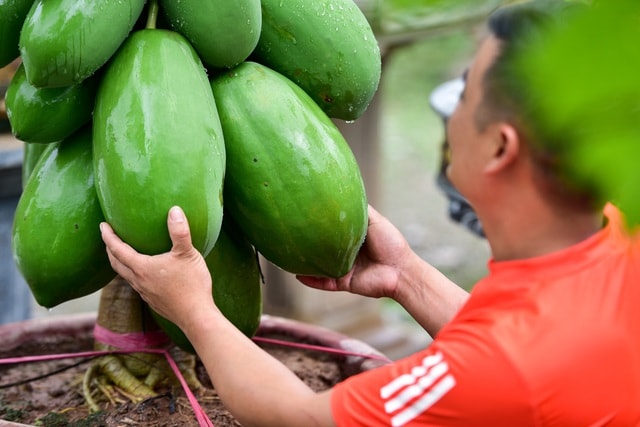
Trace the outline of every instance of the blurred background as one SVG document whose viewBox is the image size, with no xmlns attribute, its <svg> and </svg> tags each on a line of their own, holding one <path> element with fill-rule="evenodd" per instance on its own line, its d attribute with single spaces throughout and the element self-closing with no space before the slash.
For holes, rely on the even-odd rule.
<svg viewBox="0 0 640 427">
<path fill-rule="evenodd" d="M 486 242 L 463 225 L 450 219 L 448 199 L 436 182 L 441 162 L 441 147 L 444 140 L 444 120 L 430 105 L 430 95 L 439 85 L 460 75 L 469 63 L 484 30 L 484 21 L 489 12 L 506 1 L 492 0 L 439 1 L 435 0 L 356 1 L 369 20 L 378 38 L 383 56 L 382 80 L 377 94 L 366 113 L 354 123 L 336 122 L 351 146 L 361 167 L 370 203 L 398 227 L 418 254 L 467 290 L 485 273 L 489 252 Z M 305 288 L 292 277 L 263 261 L 265 277 L 265 313 L 284 316 L 332 328 L 367 342 L 393 358 L 399 358 L 427 345 L 431 339 L 402 309 L 390 300 L 370 300 L 346 294 L 330 294 Z M 13 264 L 10 249 L 10 229 L 20 189 L 19 173 L 22 143 L 12 137 L 5 119 L 0 128 L 0 302 L 0 323 L 18 320 L 22 317 L 44 317 L 97 310 L 99 293 L 65 303 L 50 310 L 37 306 Z M 0 85 L 7 83 L 11 69 L 5 66 Z"/>
</svg>

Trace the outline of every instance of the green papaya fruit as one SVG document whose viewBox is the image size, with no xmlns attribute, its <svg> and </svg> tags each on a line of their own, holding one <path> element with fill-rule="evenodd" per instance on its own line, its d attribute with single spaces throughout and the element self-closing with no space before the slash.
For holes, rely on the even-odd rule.
<svg viewBox="0 0 640 427">
<path fill-rule="evenodd" d="M 262 15 L 263 19 L 261 35 L 251 60 L 261 63 L 286 76 L 307 92 L 330 117 L 351 121 L 359 118 L 368 106 L 378 88 L 381 75 L 381 54 L 376 38 L 365 16 L 353 0 L 287 0 L 284 7 L 282 0 L 262 0 Z"/>
<path fill-rule="evenodd" d="M 79 83 L 94 73 L 108 61 L 129 34 L 144 6 L 146 0 L 102 0 L 98 2 L 94 0 L 36 0 L 25 19 L 19 42 L 21 56 L 29 82 L 36 87 L 61 87 L 72 86 Z"/>
<path fill-rule="evenodd" d="M 36 165 L 42 154 L 50 144 L 25 143 L 23 149 L 23 159 L 21 181 L 22 179 L 22 188 L 24 189 Z"/>
<path fill-rule="evenodd" d="M 0 0 L 0 68 L 4 67 L 20 56 L 19 49 L 19 42 L 20 32 L 27 15 L 35 0 Z"/>
<path fill-rule="evenodd" d="M 105 217 L 121 238 L 142 253 L 155 254 L 170 250 L 171 244 L 166 225 L 167 212 L 174 204 L 182 207 L 190 222 L 194 246 L 205 255 L 211 250 L 218 236 L 222 221 L 222 187 L 225 169 L 225 150 L 222 131 L 214 99 L 205 70 L 195 51 L 184 37 L 173 31 L 158 29 L 144 29 L 131 34 L 106 68 L 98 89 L 94 111 L 94 163 L 98 195 Z"/>
<path fill-rule="evenodd" d="M 160 0 L 160 6 L 166 17 L 172 29 L 182 34 L 190 41 L 205 65 L 216 68 L 230 68 L 245 60 L 252 52 L 257 45 L 261 30 L 262 22 L 260 0 L 183 0 L 179 1 L 171 0 Z"/>
<path fill-rule="evenodd" d="M 97 85 L 97 77 L 93 76 L 74 86 L 57 88 L 37 88 L 30 84 L 26 77 L 24 65 L 20 64 L 7 89 L 5 100 L 7 114 L 14 136 L 22 141 L 36 143 L 46 143 L 57 142 L 65 139 L 91 120 Z"/>
<path fill-rule="evenodd" d="M 333 122 L 305 92 L 287 78 L 263 65 L 247 61 L 234 69 L 211 80 L 212 89 L 216 98 L 225 138 L 227 157 L 227 171 L 224 184 L 225 208 L 233 217 L 248 239 L 267 260 L 287 271 L 298 274 L 340 277 L 350 270 L 366 233 L 367 223 L 367 200 L 363 182 L 358 165 L 350 148 Z"/>
<path fill-rule="evenodd" d="M 225 215 L 220 235 L 213 249 L 205 259 L 213 280 L 213 297 L 217 306 L 229 321 L 247 336 L 252 337 L 259 327 L 262 311 L 261 273 L 257 255 L 253 247 L 245 238 L 229 216 Z M 155 320 L 176 345 L 189 352 L 195 353 L 193 347 L 179 327 L 165 318 L 152 311 Z"/>
<path fill-rule="evenodd" d="M 117 275 L 111 268 L 98 226 L 104 219 L 94 187 L 92 155 L 91 130 L 88 126 L 61 143 L 47 144 L 26 185 L 17 205 L 12 232 L 12 248 L 15 262 L 30 288 L 37 302 L 44 307 L 52 307 L 69 300 L 87 295 L 101 289 Z"/>
</svg>

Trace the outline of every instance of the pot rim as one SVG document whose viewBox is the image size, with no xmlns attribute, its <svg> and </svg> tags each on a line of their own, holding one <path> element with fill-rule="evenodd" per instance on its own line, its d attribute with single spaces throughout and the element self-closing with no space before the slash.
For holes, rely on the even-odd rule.
<svg viewBox="0 0 640 427">
<path fill-rule="evenodd" d="M 255 336 L 276 335 L 288 337 L 295 341 L 303 341 L 349 353 L 345 357 L 345 375 L 350 376 L 356 373 L 372 369 L 387 364 L 389 360 L 384 354 L 363 341 L 325 327 L 278 316 L 263 314 Z M 0 341 L 5 352 L 12 350 L 27 342 L 32 341 L 41 337 L 56 334 L 64 336 L 72 336 L 92 332 L 97 318 L 97 312 L 59 315 L 49 317 L 35 318 L 0 325 Z"/>
</svg>

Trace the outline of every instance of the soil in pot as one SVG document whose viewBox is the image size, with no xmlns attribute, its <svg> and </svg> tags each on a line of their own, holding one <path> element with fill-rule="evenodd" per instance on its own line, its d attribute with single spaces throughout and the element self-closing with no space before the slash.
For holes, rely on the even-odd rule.
<svg viewBox="0 0 640 427">
<path fill-rule="evenodd" d="M 82 379 L 91 362 L 88 358 L 81 358 L 0 366 L 0 426 L 9 422 L 25 425 L 60 426 L 144 426 L 164 427 L 175 426 L 198 426 L 194 411 L 183 389 L 179 386 L 167 386 L 157 389 L 159 396 L 136 404 L 125 400 L 114 402 L 100 401 L 101 412 L 90 413 L 82 394 Z M 351 358 L 322 351 L 294 348 L 285 345 L 258 342 L 258 344 L 296 373 L 303 381 L 316 391 L 327 389 L 353 373 L 353 368 L 345 367 L 345 360 Z M 93 350 L 93 337 L 91 329 L 87 329 L 71 335 L 50 335 L 31 340 L 10 351 L 0 350 L 0 359 L 27 355 L 73 353 Z M 215 427 L 240 426 L 219 399 L 200 361 L 196 360 L 196 372 L 205 389 L 199 392 L 193 391 L 200 405 Z M 257 336 L 284 341 L 291 341 L 292 337 L 265 330 Z M 324 345 L 309 338 L 307 344 Z"/>
</svg>

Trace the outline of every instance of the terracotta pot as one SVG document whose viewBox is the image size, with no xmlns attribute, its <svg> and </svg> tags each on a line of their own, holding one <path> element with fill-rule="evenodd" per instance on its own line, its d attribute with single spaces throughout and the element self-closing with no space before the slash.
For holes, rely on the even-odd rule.
<svg viewBox="0 0 640 427">
<path fill-rule="evenodd" d="M 295 344 L 302 343 L 309 345 L 322 347 L 332 351 L 343 353 L 340 369 L 346 377 L 384 365 L 389 362 L 383 354 L 364 342 L 326 328 L 275 316 L 263 315 L 256 337 L 259 340 L 267 340 L 289 341 Z M 40 342 L 44 340 L 57 342 L 61 342 L 60 353 L 74 352 L 67 348 L 77 342 L 91 340 L 96 319 L 96 313 L 84 313 L 86 314 L 65 315 L 39 319 L 33 319 L 0 325 L 0 355 L 9 353 L 13 356 L 31 355 L 21 348 L 33 343 Z M 0 420 L 0 426 L 24 426 L 26 425 Z"/>
</svg>

